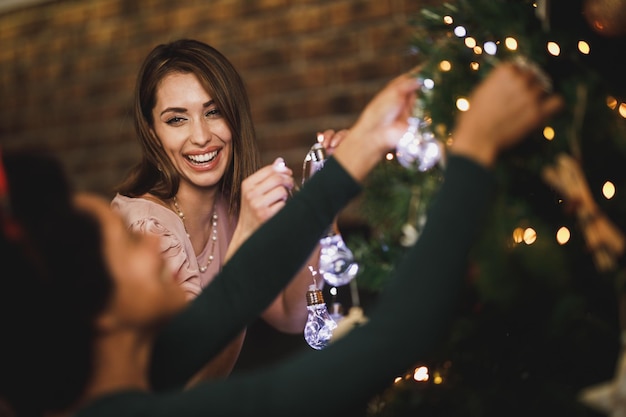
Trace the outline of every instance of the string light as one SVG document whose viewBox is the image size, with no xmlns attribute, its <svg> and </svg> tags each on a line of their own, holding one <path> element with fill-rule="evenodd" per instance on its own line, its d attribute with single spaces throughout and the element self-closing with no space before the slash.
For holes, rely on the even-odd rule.
<svg viewBox="0 0 626 417">
<path fill-rule="evenodd" d="M 456 105 L 457 109 L 461 111 L 465 111 L 469 110 L 470 106 L 470 103 L 468 99 L 466 98 L 462 97 L 458 99 L 457 98 Z"/>
<path fill-rule="evenodd" d="M 490 55 L 495 55 L 497 52 L 497 46 L 495 42 L 489 41 L 490 42 L 485 42 L 484 46 L 483 46 L 485 53 L 489 54 Z"/>
<path fill-rule="evenodd" d="M 529 245 L 533 244 L 536 240 L 537 239 L 537 235 L 536 231 L 532 228 L 529 227 L 524 230 L 523 236 L 524 244 L 525 242 L 528 246 Z"/>
<path fill-rule="evenodd" d="M 602 189 L 603 196 L 607 199 L 611 199 L 615 196 L 616 190 L 615 185 L 610 181 L 606 181 L 603 186 Z"/>
<path fill-rule="evenodd" d="M 428 381 L 430 377 L 428 368 L 425 366 L 420 366 L 416 368 L 415 369 L 413 373 L 413 379 L 416 381 L 420 382 L 424 382 Z"/>
<path fill-rule="evenodd" d="M 447 72 L 451 70 L 452 66 L 451 62 L 446 60 L 442 60 L 439 65 L 439 69 L 443 72 Z"/>
<path fill-rule="evenodd" d="M 519 244 L 523 242 L 528 245 L 533 244 L 537 238 L 537 234 L 535 230 L 531 227 L 525 228 L 517 227 L 519 228 L 515 228 L 512 235 L 513 241 L 515 244 Z"/>
<path fill-rule="evenodd" d="M 582 40 L 581 39 L 578 43 L 578 50 L 583 54 L 588 55 L 590 52 L 590 46 L 586 41 Z"/>
<path fill-rule="evenodd" d="M 543 135 L 545 139 L 549 141 L 553 140 L 555 136 L 555 132 L 553 128 L 549 126 L 545 126 L 543 130 Z"/>
<path fill-rule="evenodd" d="M 560 46 L 555 42 L 551 41 L 547 43 L 547 49 L 550 54 L 554 56 L 559 56 L 560 54 Z"/>
<path fill-rule="evenodd" d="M 561 245 L 563 245 L 568 242 L 571 236 L 571 234 L 568 228 L 564 226 L 560 228 L 559 228 L 556 234 L 556 238 L 557 242 Z"/>
<path fill-rule="evenodd" d="M 506 37 L 504 43 L 506 48 L 512 51 L 518 50 L 517 49 L 518 47 L 518 43 L 516 39 L 512 37 Z"/>
</svg>

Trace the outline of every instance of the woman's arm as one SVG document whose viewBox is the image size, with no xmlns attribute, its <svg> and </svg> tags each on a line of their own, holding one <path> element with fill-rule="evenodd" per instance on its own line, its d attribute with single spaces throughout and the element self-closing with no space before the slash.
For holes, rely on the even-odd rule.
<svg viewBox="0 0 626 417">
<path fill-rule="evenodd" d="M 261 313 L 303 265 L 323 233 L 336 215 L 362 188 L 336 161 L 330 159 L 323 171 L 315 175 L 277 214 L 272 217 L 247 239 L 225 265 L 222 271 L 189 306 L 186 310 L 172 321 L 159 335 L 154 353 L 152 373 L 155 388 L 184 385 L 193 374 Z M 277 247 L 284 251 L 281 256 L 276 256 Z"/>
</svg>

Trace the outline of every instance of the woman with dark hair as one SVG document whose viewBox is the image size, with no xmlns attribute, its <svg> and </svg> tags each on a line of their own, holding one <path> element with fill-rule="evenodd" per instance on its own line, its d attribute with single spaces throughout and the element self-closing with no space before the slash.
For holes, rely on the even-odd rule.
<svg viewBox="0 0 626 417">
<path fill-rule="evenodd" d="M 131 230 L 158 235 L 161 240 L 161 250 L 176 279 L 190 299 L 196 296 L 211 282 L 227 260 L 256 227 L 283 207 L 293 185 L 293 174 L 280 158 L 266 167 L 261 166 L 247 92 L 239 74 L 226 57 L 210 45 L 191 39 L 182 39 L 156 46 L 146 57 L 139 71 L 134 98 L 134 116 L 135 128 L 142 151 L 142 158 L 119 188 L 111 206 L 123 216 Z M 261 318 L 278 331 L 295 334 L 303 331 L 307 316 L 305 293 L 314 280 L 305 264 L 293 280 L 261 314 Z M 224 376 L 230 373 L 237 359 L 244 340 L 244 330 L 205 371 L 204 376 Z M 324 133 L 325 144 L 332 153 L 332 146 L 346 133 L 329 130 Z M 319 254 L 315 249 L 307 263 L 317 267 Z M 276 252 L 270 256 L 282 256 Z"/>
<path fill-rule="evenodd" d="M 405 132 L 418 83 L 412 75 L 402 75 L 388 84 L 369 104 L 327 162 L 282 209 L 246 240 L 211 284 L 189 303 L 161 256 L 158 237 L 129 231 L 106 201 L 85 193 L 72 200 L 67 186 L 55 167 L 35 158 L 18 160 L 6 154 L 0 161 L 0 235 L 0 252 L 3 267 L 11 272 L 0 277 L 0 326 L 4 340 L 0 345 L 0 395 L 18 416 L 90 417 L 103 416 L 319 416 L 319 387 L 324 387 L 324 415 L 340 415 L 363 404 L 394 377 L 434 348 L 447 328 L 464 275 L 466 257 L 493 186 L 490 170 L 500 151 L 513 145 L 561 106 L 560 98 L 543 92 L 533 73 L 503 63 L 473 92 L 471 110 L 460 117 L 448 158 L 445 178 L 420 239 L 399 264 L 368 322 L 321 351 L 306 351 L 269 368 L 216 381 L 205 381 L 185 390 L 177 389 L 270 303 L 306 258 L 337 213 L 361 190 L 361 182 Z M 43 201 L 31 195 L 33 169 L 41 174 L 37 179 L 38 189 L 45 188 L 50 198 Z M 270 256 L 275 245 L 286 243 L 287 256 L 282 259 Z M 420 294 L 423 302 L 414 303 L 414 294 Z M 67 251 L 74 256 L 68 264 Z"/>
</svg>

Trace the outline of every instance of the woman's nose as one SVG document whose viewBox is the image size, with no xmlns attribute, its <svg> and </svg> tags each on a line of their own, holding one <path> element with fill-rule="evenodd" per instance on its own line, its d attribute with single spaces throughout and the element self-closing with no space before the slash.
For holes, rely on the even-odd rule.
<svg viewBox="0 0 626 417">
<path fill-rule="evenodd" d="M 207 123 L 199 122 L 195 122 L 191 134 L 191 142 L 200 146 L 202 146 L 210 142 L 212 136 L 212 132 L 210 127 Z"/>
</svg>

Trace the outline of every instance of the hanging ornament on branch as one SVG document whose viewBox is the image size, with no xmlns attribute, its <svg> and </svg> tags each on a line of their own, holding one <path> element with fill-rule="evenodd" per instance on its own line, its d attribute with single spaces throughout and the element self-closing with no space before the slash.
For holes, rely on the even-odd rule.
<svg viewBox="0 0 626 417">
<path fill-rule="evenodd" d="M 333 336 L 333 331 L 337 328 L 337 324 L 329 313 L 321 291 L 318 287 L 315 278 L 317 274 L 313 267 L 309 266 L 311 272 L 313 277 L 313 284 L 310 285 L 306 295 L 307 307 L 308 315 L 304 330 L 304 337 L 307 344 L 318 351 L 328 346 Z"/>
<path fill-rule="evenodd" d="M 358 273 L 359 265 L 355 260 L 352 252 L 346 244 L 340 232 L 337 227 L 336 219 L 319 242 L 321 247 L 320 251 L 319 266 L 319 270 L 325 281 L 334 286 L 340 286 L 348 284 Z M 318 137 L 318 141 L 312 146 L 307 154 L 303 164 L 303 183 L 307 180 L 316 172 L 323 168 L 326 157 L 326 152 Z"/>
<path fill-rule="evenodd" d="M 425 109 L 425 105 L 424 98 L 421 96 L 416 99 L 412 116 L 408 118 L 409 127 L 398 143 L 396 150 L 396 156 L 399 163 L 404 167 L 422 172 L 428 171 L 433 167 L 441 160 L 442 152 L 440 144 L 436 139 L 430 128 L 432 121 Z M 433 85 L 431 80 L 420 79 L 421 85 L 421 94 L 426 95 Z"/>
</svg>

